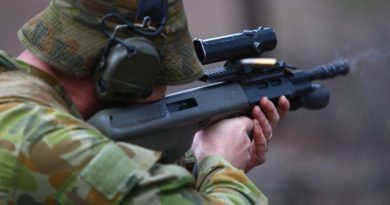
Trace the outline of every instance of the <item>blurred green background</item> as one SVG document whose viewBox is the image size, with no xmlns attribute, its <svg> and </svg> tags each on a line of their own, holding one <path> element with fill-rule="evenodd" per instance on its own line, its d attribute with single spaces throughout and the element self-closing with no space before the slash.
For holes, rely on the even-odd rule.
<svg viewBox="0 0 390 205">
<path fill-rule="evenodd" d="M 247 0 L 242 1 L 232 0 L 184 0 L 191 32 L 193 37 L 206 38 L 239 32 L 245 29 L 253 29 L 259 26 L 273 27 L 277 31 L 278 45 L 275 50 L 264 55 L 268 57 L 275 57 L 300 67 L 307 68 L 341 59 L 349 60 L 353 66 L 350 75 L 323 82 L 331 89 L 331 101 L 325 109 L 317 111 L 301 110 L 291 113 L 279 125 L 270 144 L 267 162 L 249 173 L 250 177 L 268 196 L 271 204 L 307 205 L 311 204 L 342 205 L 346 204 L 365 205 L 387 205 L 390 201 L 390 94 L 385 90 L 390 89 L 390 25 L 390 1 L 380 0 L 330 0 L 326 1 L 300 0 L 281 1 Z M 16 37 L 16 32 L 21 25 L 33 15 L 44 8 L 49 0 L 2 0 L 0 11 L 1 31 L 0 48 L 15 56 L 23 49 Z M 188 87 L 173 87 L 170 92 Z"/>
</svg>

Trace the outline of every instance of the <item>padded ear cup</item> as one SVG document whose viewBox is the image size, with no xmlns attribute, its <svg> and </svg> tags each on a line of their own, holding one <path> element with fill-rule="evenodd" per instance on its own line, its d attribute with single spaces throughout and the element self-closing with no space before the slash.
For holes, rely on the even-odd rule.
<svg viewBox="0 0 390 205">
<path fill-rule="evenodd" d="M 94 73 L 94 82 L 98 97 L 103 101 L 107 103 L 115 103 L 128 102 L 148 97 L 152 92 L 158 74 L 161 69 L 159 55 L 152 42 L 142 37 L 135 37 L 124 40 L 123 43 L 119 43 L 109 49 L 103 56 Z"/>
</svg>

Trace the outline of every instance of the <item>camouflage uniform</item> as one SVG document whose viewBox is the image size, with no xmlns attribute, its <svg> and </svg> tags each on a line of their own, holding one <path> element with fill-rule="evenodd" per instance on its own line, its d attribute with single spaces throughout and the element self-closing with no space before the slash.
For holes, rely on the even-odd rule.
<svg viewBox="0 0 390 205">
<path fill-rule="evenodd" d="M 0 204 L 183 204 L 267 204 L 266 198 L 246 176 L 241 170 L 237 170 L 221 157 L 215 156 L 210 156 L 201 161 L 199 165 L 199 176 L 196 182 L 190 173 L 180 166 L 158 164 L 159 153 L 126 143 L 115 143 L 110 141 L 94 128 L 79 118 L 76 110 L 72 108 L 69 99 L 57 82 L 51 77 L 27 64 L 7 57 L 5 53 L 1 53 L 0 58 L 0 127 Z"/>
<path fill-rule="evenodd" d="M 160 153 L 126 143 L 112 142 L 93 127 L 84 121 L 71 102 L 69 97 L 55 79 L 30 65 L 12 58 L 2 51 L 0 57 L 0 204 L 152 204 L 267 204 L 267 199 L 245 175 L 242 170 L 237 170 L 220 156 L 210 156 L 199 162 L 199 177 L 195 180 L 191 174 L 178 165 L 162 165 L 158 163 Z M 102 34 L 93 29 L 94 24 L 90 22 L 91 13 L 84 13 L 84 8 L 91 6 L 87 0 L 53 0 L 48 8 L 30 21 L 20 30 L 19 37 L 24 45 L 38 57 L 57 68 L 76 75 L 90 75 L 92 62 L 96 62 L 98 52 L 107 40 Z M 161 44 L 161 39 L 152 39 L 159 49 L 165 49 L 163 61 L 166 66 L 159 78 L 160 84 L 177 84 L 191 81 L 201 76 L 201 69 L 192 50 L 190 37 L 187 30 L 185 18 L 180 0 L 169 0 L 169 17 L 176 15 L 180 18 L 168 18 L 168 24 L 164 30 L 170 42 L 165 45 Z M 129 1 L 116 1 L 94 0 L 100 8 L 115 3 L 115 8 Z M 74 5 L 82 6 L 77 9 Z M 120 9 L 120 12 L 128 10 Z"/>
</svg>

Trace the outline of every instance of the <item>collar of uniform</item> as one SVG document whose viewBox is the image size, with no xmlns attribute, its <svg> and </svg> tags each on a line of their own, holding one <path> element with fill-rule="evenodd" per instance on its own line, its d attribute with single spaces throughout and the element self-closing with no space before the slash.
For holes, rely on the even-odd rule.
<svg viewBox="0 0 390 205">
<path fill-rule="evenodd" d="M 69 112 L 73 115 L 80 119 L 82 119 L 82 117 L 75 106 L 72 102 L 70 97 L 66 92 L 62 85 L 53 77 L 50 75 L 31 65 L 25 62 L 16 59 L 10 56 L 4 51 L 0 50 L 0 65 L 2 65 L 5 70 L 0 70 L 0 72 L 9 71 L 13 71 L 20 70 L 30 74 L 37 77 L 52 87 L 62 98 L 63 99 L 57 99 L 62 101 L 62 105 L 63 104 L 67 107 Z"/>
</svg>

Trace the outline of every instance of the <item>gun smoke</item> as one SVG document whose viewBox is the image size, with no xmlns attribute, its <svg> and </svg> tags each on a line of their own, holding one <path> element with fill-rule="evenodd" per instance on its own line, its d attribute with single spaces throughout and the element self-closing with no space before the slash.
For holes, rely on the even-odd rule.
<svg viewBox="0 0 390 205">
<path fill-rule="evenodd" d="M 357 74 L 358 70 L 362 67 L 361 65 L 371 65 L 379 64 L 379 62 L 386 60 L 390 60 L 390 48 L 384 48 L 380 49 L 372 49 L 350 55 L 347 57 L 340 57 L 336 58 L 339 59 L 336 61 L 344 60 L 342 61 L 347 61 L 350 65 L 350 70 L 352 74 Z"/>
</svg>

